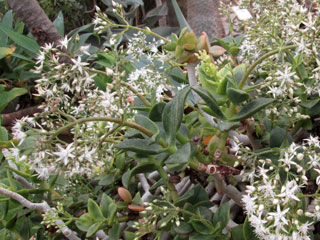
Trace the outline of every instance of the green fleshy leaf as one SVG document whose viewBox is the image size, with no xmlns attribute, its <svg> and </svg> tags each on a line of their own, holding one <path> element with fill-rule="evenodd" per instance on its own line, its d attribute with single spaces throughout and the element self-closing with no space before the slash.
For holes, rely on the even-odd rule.
<svg viewBox="0 0 320 240">
<path fill-rule="evenodd" d="M 250 95 L 246 92 L 245 91 L 233 88 L 228 88 L 227 91 L 227 95 L 231 102 L 235 104 L 238 104 L 249 99 L 250 97 Z"/>
<path fill-rule="evenodd" d="M 166 103 L 162 102 L 158 102 L 160 103 L 155 104 L 151 109 L 149 113 L 149 117 L 152 121 L 156 122 L 160 122 L 162 121 L 162 117 L 163 111 L 166 105 Z"/>
<path fill-rule="evenodd" d="M 114 203 L 114 200 L 109 197 L 109 196 L 104 193 L 103 193 L 100 204 L 100 208 L 102 213 L 105 218 L 108 218 L 110 214 L 109 213 L 109 205 L 112 203 Z"/>
<path fill-rule="evenodd" d="M 148 144 L 150 143 L 149 140 L 143 139 L 125 139 L 124 141 L 116 145 L 115 147 L 121 149 L 128 151 L 137 152 L 135 153 L 142 154 L 153 155 L 158 154 L 166 150 L 159 145 L 157 144 Z"/>
<path fill-rule="evenodd" d="M 226 119 L 225 115 L 223 113 L 219 107 L 217 102 L 213 95 L 206 90 L 199 87 L 192 87 L 192 88 L 205 102 L 213 112 L 217 118 L 222 119 Z"/>
<path fill-rule="evenodd" d="M 176 233 L 181 234 L 188 234 L 192 232 L 193 230 L 192 224 L 191 226 L 190 224 L 183 221 L 182 223 L 181 221 L 179 226 L 176 225 L 176 222 L 173 226 L 173 229 Z"/>
<path fill-rule="evenodd" d="M 195 186 L 183 195 L 178 198 L 175 204 L 177 205 L 175 206 L 181 206 L 187 203 L 195 204 L 202 201 L 209 201 L 208 195 L 207 194 L 203 187 L 199 184 L 198 184 Z"/>
<path fill-rule="evenodd" d="M 99 206 L 94 200 L 90 199 L 88 201 L 88 212 L 94 219 L 99 220 L 103 219 L 104 218 L 101 210 Z"/>
<path fill-rule="evenodd" d="M 81 215 L 80 218 L 78 218 L 75 222 L 76 225 L 78 229 L 80 229 L 82 231 L 87 232 L 90 227 L 94 222 L 94 218 L 88 213 L 85 213 Z"/>
<path fill-rule="evenodd" d="M 110 240 L 116 240 L 120 239 L 121 230 L 120 225 L 119 223 L 115 223 L 109 231 L 108 234 Z"/>
<path fill-rule="evenodd" d="M 226 202 L 218 208 L 218 209 L 215 213 L 212 220 L 214 225 L 220 223 L 220 228 L 221 230 L 225 228 L 227 226 L 230 216 L 230 207 L 229 202 Z"/>
<path fill-rule="evenodd" d="M 228 120 L 232 122 L 237 121 L 241 121 L 252 116 L 259 111 L 271 103 L 274 102 L 274 99 L 266 98 L 258 98 L 260 99 L 256 99 L 250 102 L 244 106 L 242 108 L 237 114 L 230 119 Z"/>
<path fill-rule="evenodd" d="M 191 148 L 190 143 L 186 143 L 180 148 L 164 162 L 167 163 L 187 163 L 189 160 L 191 152 Z"/>
<path fill-rule="evenodd" d="M 87 238 L 92 237 L 99 229 L 103 223 L 104 222 L 95 222 L 97 223 L 92 224 L 89 228 L 86 235 Z"/>
<path fill-rule="evenodd" d="M 239 65 L 233 69 L 233 73 L 234 79 L 238 85 L 239 85 L 242 79 L 246 72 L 247 66 L 246 68 L 246 64 L 241 64 Z"/>
<path fill-rule="evenodd" d="M 191 88 L 187 87 L 178 92 L 174 99 L 166 105 L 163 111 L 163 115 L 162 118 L 163 122 L 163 126 L 167 136 L 167 141 L 168 141 L 170 145 L 175 145 L 176 133 L 180 127 L 182 121 L 184 109 L 184 104 L 187 96 Z"/>
<path fill-rule="evenodd" d="M 156 142 L 159 136 L 160 131 L 159 130 L 158 126 L 152 121 L 148 118 L 140 114 L 138 114 L 137 116 L 136 114 L 135 121 L 136 123 L 142 126 L 153 133 L 153 135 L 151 139 L 150 143 L 152 143 Z"/>
</svg>

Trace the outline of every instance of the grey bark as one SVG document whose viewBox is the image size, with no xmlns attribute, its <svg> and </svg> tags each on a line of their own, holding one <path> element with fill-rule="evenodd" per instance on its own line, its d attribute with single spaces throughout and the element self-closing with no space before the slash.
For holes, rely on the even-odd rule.
<svg viewBox="0 0 320 240">
<path fill-rule="evenodd" d="M 36 0 L 7 0 L 9 6 L 16 14 L 26 25 L 29 30 L 33 35 L 36 39 L 38 43 L 42 46 L 46 43 L 53 43 L 57 46 L 62 38 L 58 32 L 54 25 L 47 16 Z"/>
</svg>

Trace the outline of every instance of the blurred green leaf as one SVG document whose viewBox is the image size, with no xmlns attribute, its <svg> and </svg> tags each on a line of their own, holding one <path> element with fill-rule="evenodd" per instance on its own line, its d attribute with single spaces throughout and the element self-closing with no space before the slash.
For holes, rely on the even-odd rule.
<svg viewBox="0 0 320 240">
<path fill-rule="evenodd" d="M 87 238 L 92 237 L 99 229 L 103 223 L 104 222 L 95 222 L 97 223 L 93 223 L 89 228 L 86 235 Z"/>
<path fill-rule="evenodd" d="M 5 28 L 10 30 L 12 29 L 13 19 L 13 12 L 14 11 L 10 10 L 5 13 L 5 14 L 2 18 L 0 26 L 1 26 Z M 4 33 L 0 31 L 0 46 L 4 46 L 3 47 L 7 46 L 8 40 L 8 36 Z"/>
<path fill-rule="evenodd" d="M 246 217 L 243 227 L 243 235 L 245 240 L 259 240 L 254 232 L 254 228 L 249 224 L 248 217 Z"/>
<path fill-rule="evenodd" d="M 3 111 L 6 106 L 15 98 L 22 95 L 26 94 L 28 92 L 27 89 L 23 88 L 14 88 L 9 91 L 0 92 L 0 100 L 1 98 L 0 107 L 0 112 Z"/>
<path fill-rule="evenodd" d="M 59 33 L 63 38 L 64 36 L 64 17 L 62 11 L 59 11 L 58 15 L 54 21 L 53 23 L 54 25 L 57 29 Z"/>
<path fill-rule="evenodd" d="M 10 30 L 0 25 L 0 31 L 1 31 L 5 34 L 18 45 L 31 52 L 31 56 L 34 57 L 37 55 L 40 49 L 40 47 L 36 41 L 24 35 Z"/>
<path fill-rule="evenodd" d="M 227 203 L 222 204 L 217 210 L 214 214 L 213 219 L 213 224 L 216 225 L 219 223 L 220 223 L 220 229 L 222 230 L 227 226 L 230 216 L 230 207 L 229 202 L 225 202 Z"/>
</svg>

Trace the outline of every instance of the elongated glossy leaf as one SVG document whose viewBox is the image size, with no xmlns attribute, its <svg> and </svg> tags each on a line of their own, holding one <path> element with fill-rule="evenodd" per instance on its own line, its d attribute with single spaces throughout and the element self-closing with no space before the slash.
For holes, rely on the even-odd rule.
<svg viewBox="0 0 320 240">
<path fill-rule="evenodd" d="M 274 101 L 274 99 L 266 98 L 258 98 L 260 99 L 256 99 L 251 102 L 247 104 L 234 116 L 230 119 L 228 120 L 231 121 L 241 121 L 247 118 L 252 116 L 259 111 Z"/>
<path fill-rule="evenodd" d="M 36 56 L 37 55 L 39 50 L 40 50 L 40 47 L 36 41 L 22 34 L 17 33 L 6 28 L 0 25 L 0 30 L 5 34 L 18 45 L 28 50 L 32 53 L 32 56 Z"/>
<path fill-rule="evenodd" d="M 60 10 L 57 17 L 56 18 L 53 23 L 57 29 L 59 33 L 63 38 L 64 36 L 64 17 L 62 11 Z"/>
<path fill-rule="evenodd" d="M 269 143 L 271 148 L 278 147 L 280 147 L 285 140 L 286 134 L 286 130 L 282 128 L 277 127 L 271 130 L 270 136 Z"/>
<path fill-rule="evenodd" d="M 149 140 L 143 139 L 125 139 L 124 141 L 119 144 L 118 144 L 114 147 L 121 149 L 125 149 L 123 150 L 135 152 L 140 154 L 144 154 L 153 155 L 163 152 L 164 150 L 160 145 L 156 144 L 149 144 Z"/>
<path fill-rule="evenodd" d="M 311 116 L 314 116 L 320 114 L 320 101 L 318 102 L 312 106 L 313 107 L 307 109 L 306 113 Z M 313 104 L 309 104 L 310 106 Z M 311 102 L 310 102 L 308 103 L 313 103 Z"/>
<path fill-rule="evenodd" d="M 233 88 L 228 88 L 227 91 L 227 95 L 231 102 L 235 104 L 238 104 L 249 99 L 250 97 L 250 95 L 246 92 L 245 91 Z"/>
<path fill-rule="evenodd" d="M 88 201 L 88 212 L 94 219 L 99 220 L 103 219 L 104 218 L 101 210 L 99 206 L 94 200 L 90 199 Z"/>
<path fill-rule="evenodd" d="M 158 126 L 152 121 L 148 118 L 143 115 L 139 114 L 135 117 L 135 122 L 150 131 L 154 134 L 151 139 L 150 143 L 152 143 L 156 142 L 160 132 Z"/>
<path fill-rule="evenodd" d="M 184 103 L 188 94 L 191 88 L 187 87 L 178 92 L 174 99 L 166 105 L 163 111 L 163 115 L 162 117 L 164 129 L 166 133 L 169 144 L 173 144 L 175 143 L 176 133 L 180 127 L 182 120 L 184 109 Z"/>
<path fill-rule="evenodd" d="M 219 107 L 217 102 L 213 95 L 211 94 L 206 90 L 199 87 L 192 87 L 192 88 L 205 102 L 208 106 L 213 112 L 216 116 L 218 118 L 222 119 L 226 119 L 226 118 L 223 113 Z"/>
<path fill-rule="evenodd" d="M 9 91 L 4 92 L 0 92 L 0 100 L 1 98 L 0 105 L 0 112 L 15 98 L 22 95 L 26 94 L 28 92 L 27 89 L 23 88 L 14 88 Z"/>
</svg>

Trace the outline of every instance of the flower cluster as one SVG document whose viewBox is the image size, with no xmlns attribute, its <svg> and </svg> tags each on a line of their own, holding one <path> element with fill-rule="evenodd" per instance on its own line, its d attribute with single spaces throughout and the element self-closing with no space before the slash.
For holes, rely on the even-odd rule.
<svg viewBox="0 0 320 240">
<path fill-rule="evenodd" d="M 257 167 L 250 174 L 252 177 L 251 184 L 247 186 L 246 195 L 242 196 L 249 222 L 254 228 L 257 235 L 262 239 L 310 239 L 309 234 L 311 227 L 318 218 L 320 207 L 316 204 L 319 202 L 318 195 L 320 180 L 319 172 L 320 154 L 315 151 L 319 148 L 319 139 L 311 136 L 310 138 L 304 140 L 303 146 L 299 146 L 293 143 L 287 148 L 281 148 L 279 158 L 268 159 L 260 159 Z M 318 175 L 316 182 L 318 189 L 314 194 L 308 195 L 304 194 L 311 172 Z M 314 198 L 313 205 L 306 208 L 308 204 L 305 199 L 306 196 Z"/>
<path fill-rule="evenodd" d="M 316 26 L 319 21 L 319 15 L 318 8 L 313 8 L 313 4 L 318 1 L 310 1 L 309 6 L 303 1 L 287 0 L 289 1 L 256 1 L 252 4 L 248 1 L 241 1 L 240 7 L 249 9 L 253 16 L 248 23 L 244 23 L 245 33 L 245 37 L 241 45 L 239 60 L 251 64 L 262 57 L 263 55 L 278 49 L 278 54 L 273 55 L 266 58 L 261 62 L 256 70 L 255 84 L 263 83 L 257 91 L 275 99 L 278 104 L 270 105 L 267 114 L 274 113 L 275 118 L 284 117 L 289 117 L 292 123 L 309 117 L 300 110 L 293 112 L 287 110 L 298 105 L 305 100 L 305 91 L 308 95 L 308 98 L 313 98 L 319 95 L 319 70 L 316 50 L 319 46 L 318 36 Z"/>
</svg>

